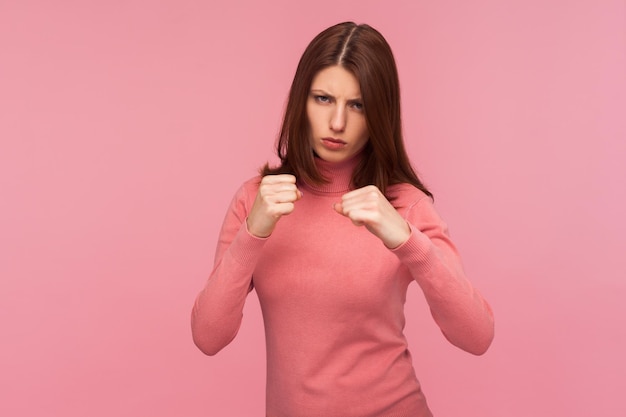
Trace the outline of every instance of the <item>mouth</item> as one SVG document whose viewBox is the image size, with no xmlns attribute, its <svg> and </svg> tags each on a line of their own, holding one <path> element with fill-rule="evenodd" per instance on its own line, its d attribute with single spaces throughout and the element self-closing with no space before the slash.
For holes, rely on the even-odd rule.
<svg viewBox="0 0 626 417">
<path fill-rule="evenodd" d="M 330 137 L 326 137 L 328 138 L 322 138 L 321 141 L 322 146 L 329 151 L 339 151 L 346 147 L 347 146 L 347 142 L 343 141 L 343 140 Z"/>
<path fill-rule="evenodd" d="M 322 138 L 323 143 L 324 142 L 341 145 L 345 145 L 348 143 L 344 141 L 343 140 L 330 137 L 325 137 L 327 138 Z"/>
</svg>

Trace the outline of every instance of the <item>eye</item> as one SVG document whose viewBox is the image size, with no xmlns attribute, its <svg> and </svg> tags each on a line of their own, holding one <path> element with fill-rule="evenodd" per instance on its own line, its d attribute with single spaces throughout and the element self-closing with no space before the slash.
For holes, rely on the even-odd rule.
<svg viewBox="0 0 626 417">
<path fill-rule="evenodd" d="M 320 103 L 328 103 L 330 102 L 330 98 L 328 96 L 320 95 L 314 95 L 315 102 L 316 101 Z"/>
<path fill-rule="evenodd" d="M 358 111 L 363 111 L 363 104 L 360 102 L 353 102 L 351 105 L 352 108 Z"/>
</svg>

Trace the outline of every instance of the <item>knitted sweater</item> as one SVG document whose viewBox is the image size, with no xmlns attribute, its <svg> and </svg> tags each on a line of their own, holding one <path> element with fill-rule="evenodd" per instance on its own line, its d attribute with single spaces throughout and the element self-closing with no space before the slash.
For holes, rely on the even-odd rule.
<svg viewBox="0 0 626 417">
<path fill-rule="evenodd" d="M 416 280 L 428 303 L 433 317 L 450 343 L 472 353 L 482 354 L 493 338 L 493 318 L 490 308 L 465 277 L 457 251 L 447 235 L 447 227 L 435 211 L 430 198 L 414 187 L 406 184 L 392 186 L 388 194 L 394 196 L 393 204 L 410 225 L 411 235 L 405 243 L 391 250 L 365 228 L 356 226 L 347 218 L 336 213 L 333 206 L 350 187 L 351 174 L 358 158 L 335 164 L 317 160 L 318 167 L 332 182 L 319 186 L 297 184 L 304 195 L 291 214 L 282 217 L 269 238 L 258 238 L 247 232 L 246 218 L 253 204 L 260 178 L 249 180 L 238 190 L 229 208 L 219 237 L 214 268 L 204 288 L 197 297 L 192 314 L 192 327 L 195 343 L 205 354 L 214 355 L 234 338 L 239 328 L 246 295 L 254 288 L 258 294 L 265 324 L 267 361 L 266 412 L 269 417 L 422 417 L 431 416 L 414 371 L 403 330 L 405 322 L 404 307 L 408 285 Z"/>
</svg>

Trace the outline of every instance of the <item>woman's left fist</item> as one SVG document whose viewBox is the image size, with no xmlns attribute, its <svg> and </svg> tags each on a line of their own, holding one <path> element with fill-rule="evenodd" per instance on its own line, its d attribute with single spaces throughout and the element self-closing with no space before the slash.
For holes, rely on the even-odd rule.
<svg viewBox="0 0 626 417">
<path fill-rule="evenodd" d="M 376 186 L 370 185 L 349 192 L 343 195 L 340 202 L 334 204 L 333 206 L 336 212 L 347 217 L 357 226 L 365 226 L 369 231 L 380 239 L 387 248 L 392 249 L 401 245 L 409 238 L 411 231 L 407 222 L 398 212 Z"/>
</svg>

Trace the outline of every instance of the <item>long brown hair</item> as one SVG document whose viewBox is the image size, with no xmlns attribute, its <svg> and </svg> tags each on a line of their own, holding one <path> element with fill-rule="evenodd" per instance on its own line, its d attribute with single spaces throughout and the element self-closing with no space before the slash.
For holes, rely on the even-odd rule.
<svg viewBox="0 0 626 417">
<path fill-rule="evenodd" d="M 293 80 L 277 145 L 277 152 L 281 165 L 271 169 L 267 163 L 261 170 L 262 175 L 289 173 L 306 182 L 317 184 L 328 182 L 316 168 L 313 151 L 310 142 L 310 127 L 307 116 L 306 104 L 313 78 L 321 70 L 330 66 L 339 65 L 352 73 L 359 82 L 365 117 L 368 129 L 369 139 L 363 151 L 363 157 L 352 174 L 352 187 L 357 188 L 372 184 L 378 187 L 385 196 L 389 185 L 408 182 L 432 197 L 432 195 L 419 179 L 411 165 L 405 149 L 402 135 L 399 82 L 396 65 L 391 49 L 385 39 L 377 30 L 366 24 L 358 25 L 352 22 L 344 22 L 324 30 L 313 39 L 302 55 Z"/>
</svg>

